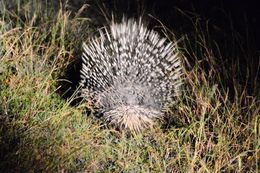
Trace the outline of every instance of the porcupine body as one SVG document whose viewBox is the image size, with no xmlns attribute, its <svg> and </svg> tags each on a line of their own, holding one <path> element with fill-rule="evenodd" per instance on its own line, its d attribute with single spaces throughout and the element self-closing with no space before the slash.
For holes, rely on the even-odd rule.
<svg viewBox="0 0 260 173">
<path fill-rule="evenodd" d="M 99 31 L 99 36 L 93 38 L 87 43 L 83 43 L 83 50 L 81 76 L 80 84 L 82 97 L 90 99 L 94 105 L 103 116 L 107 122 L 116 126 L 122 129 L 127 129 L 139 131 L 152 125 L 156 119 L 161 119 L 164 115 L 163 110 L 173 103 L 176 97 L 180 92 L 180 88 L 182 84 L 182 70 L 181 63 L 176 46 L 172 43 L 166 41 L 166 38 L 161 38 L 157 32 L 147 29 L 142 22 L 142 19 L 137 20 L 133 19 L 123 19 L 121 23 L 112 22 L 110 27 Z"/>
</svg>

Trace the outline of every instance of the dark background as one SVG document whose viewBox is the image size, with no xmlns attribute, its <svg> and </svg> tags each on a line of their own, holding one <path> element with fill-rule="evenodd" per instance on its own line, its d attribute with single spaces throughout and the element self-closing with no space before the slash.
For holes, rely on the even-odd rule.
<svg viewBox="0 0 260 173">
<path fill-rule="evenodd" d="M 188 24 L 190 24 L 187 18 L 185 18 L 183 13 L 192 17 L 198 17 L 203 20 L 207 20 L 213 24 L 223 29 L 228 28 L 228 23 L 232 22 L 236 30 L 242 34 L 246 32 L 250 33 L 250 36 L 255 37 L 257 42 L 260 40 L 260 29 L 259 24 L 260 20 L 260 3 L 256 0 L 68 0 L 70 8 L 77 10 L 84 4 L 89 4 L 88 12 L 88 16 L 92 17 L 92 20 L 97 20 L 105 14 L 109 16 L 109 15 L 113 14 L 120 17 L 123 15 L 130 17 L 135 17 L 151 15 L 162 22 L 165 25 L 170 28 L 178 30 L 177 28 L 185 29 L 189 28 Z"/>
<path fill-rule="evenodd" d="M 250 61 L 254 61 L 254 63 L 258 63 L 259 59 L 260 41 L 260 3 L 255 0 L 68 0 L 69 8 L 76 11 L 84 4 L 89 4 L 84 17 L 90 17 L 93 22 L 98 28 L 108 24 L 111 19 L 111 14 L 113 14 L 116 19 L 120 20 L 124 16 L 137 18 L 141 16 L 148 21 L 150 27 L 156 30 L 156 26 L 160 25 L 158 20 L 179 38 L 185 35 L 190 35 L 194 34 L 194 23 L 199 22 L 203 28 L 209 27 L 211 39 L 216 41 L 221 45 L 223 41 L 234 39 L 234 36 L 238 37 L 244 48 L 246 48 L 250 53 Z M 223 49 L 227 49 L 225 46 Z"/>
</svg>

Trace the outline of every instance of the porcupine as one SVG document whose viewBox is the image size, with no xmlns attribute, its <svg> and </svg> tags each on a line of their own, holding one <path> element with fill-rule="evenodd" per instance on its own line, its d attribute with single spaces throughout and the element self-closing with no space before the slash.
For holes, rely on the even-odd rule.
<svg viewBox="0 0 260 173">
<path fill-rule="evenodd" d="M 150 30 L 143 24 L 142 19 L 137 20 L 124 18 L 121 23 L 111 22 L 110 27 L 99 30 L 99 36 L 94 37 L 87 43 L 83 43 L 83 50 L 81 76 L 80 87 L 81 85 L 81 96 L 90 99 L 92 104 L 97 108 L 98 112 L 103 114 L 105 121 L 122 129 L 128 129 L 138 131 L 153 125 L 156 120 L 161 119 L 164 115 L 164 110 L 168 108 L 175 100 L 176 96 L 181 93 L 182 79 L 182 68 L 178 50 L 176 44 L 168 42 L 166 38 L 162 38 L 156 31 Z"/>
</svg>

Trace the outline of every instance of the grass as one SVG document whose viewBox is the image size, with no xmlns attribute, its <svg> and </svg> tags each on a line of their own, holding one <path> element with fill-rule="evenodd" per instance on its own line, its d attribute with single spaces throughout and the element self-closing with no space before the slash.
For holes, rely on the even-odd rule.
<svg viewBox="0 0 260 173">
<path fill-rule="evenodd" d="M 260 172 L 260 114 L 259 93 L 255 90 L 249 93 L 248 86 L 239 80 L 235 75 L 239 70 L 239 63 L 235 62 L 228 66 L 218 62 L 221 57 L 225 59 L 225 54 L 218 50 L 219 45 L 207 34 L 211 31 L 201 29 L 199 24 L 194 21 L 194 26 L 197 30 L 193 38 L 184 38 L 184 51 L 191 60 L 185 60 L 186 90 L 170 113 L 168 122 L 163 129 L 159 124 L 153 129 L 137 134 L 131 135 L 105 127 L 91 116 L 86 116 L 84 103 L 71 106 L 75 96 L 64 100 L 58 92 L 60 76 L 73 61 L 77 61 L 75 54 L 78 50 L 83 40 L 87 38 L 93 29 L 90 20 L 81 17 L 61 8 L 55 11 L 34 4 L 30 6 L 17 0 L 18 5 L 11 10 L 1 10 L 0 27 L 0 149 L 0 172 L 159 172 Z M 227 80 L 232 81 L 232 87 L 229 87 Z M 27 10 L 33 7 L 37 10 Z M 248 54 L 242 54 L 245 58 Z"/>
</svg>

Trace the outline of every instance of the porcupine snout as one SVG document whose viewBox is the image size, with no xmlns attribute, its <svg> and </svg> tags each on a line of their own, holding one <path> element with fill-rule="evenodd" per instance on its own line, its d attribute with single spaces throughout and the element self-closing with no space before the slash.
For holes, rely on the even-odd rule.
<svg viewBox="0 0 260 173">
<path fill-rule="evenodd" d="M 122 83 L 118 83 L 113 87 L 104 92 L 98 96 L 100 99 L 99 101 L 100 105 L 98 106 L 109 109 L 104 110 L 104 117 L 106 121 L 112 124 L 117 126 L 121 129 L 134 129 L 138 131 L 149 126 L 153 125 L 153 122 L 162 114 L 159 110 L 160 105 L 156 105 L 154 98 L 151 94 L 152 93 L 150 87 L 130 82 L 126 82 Z"/>
</svg>

